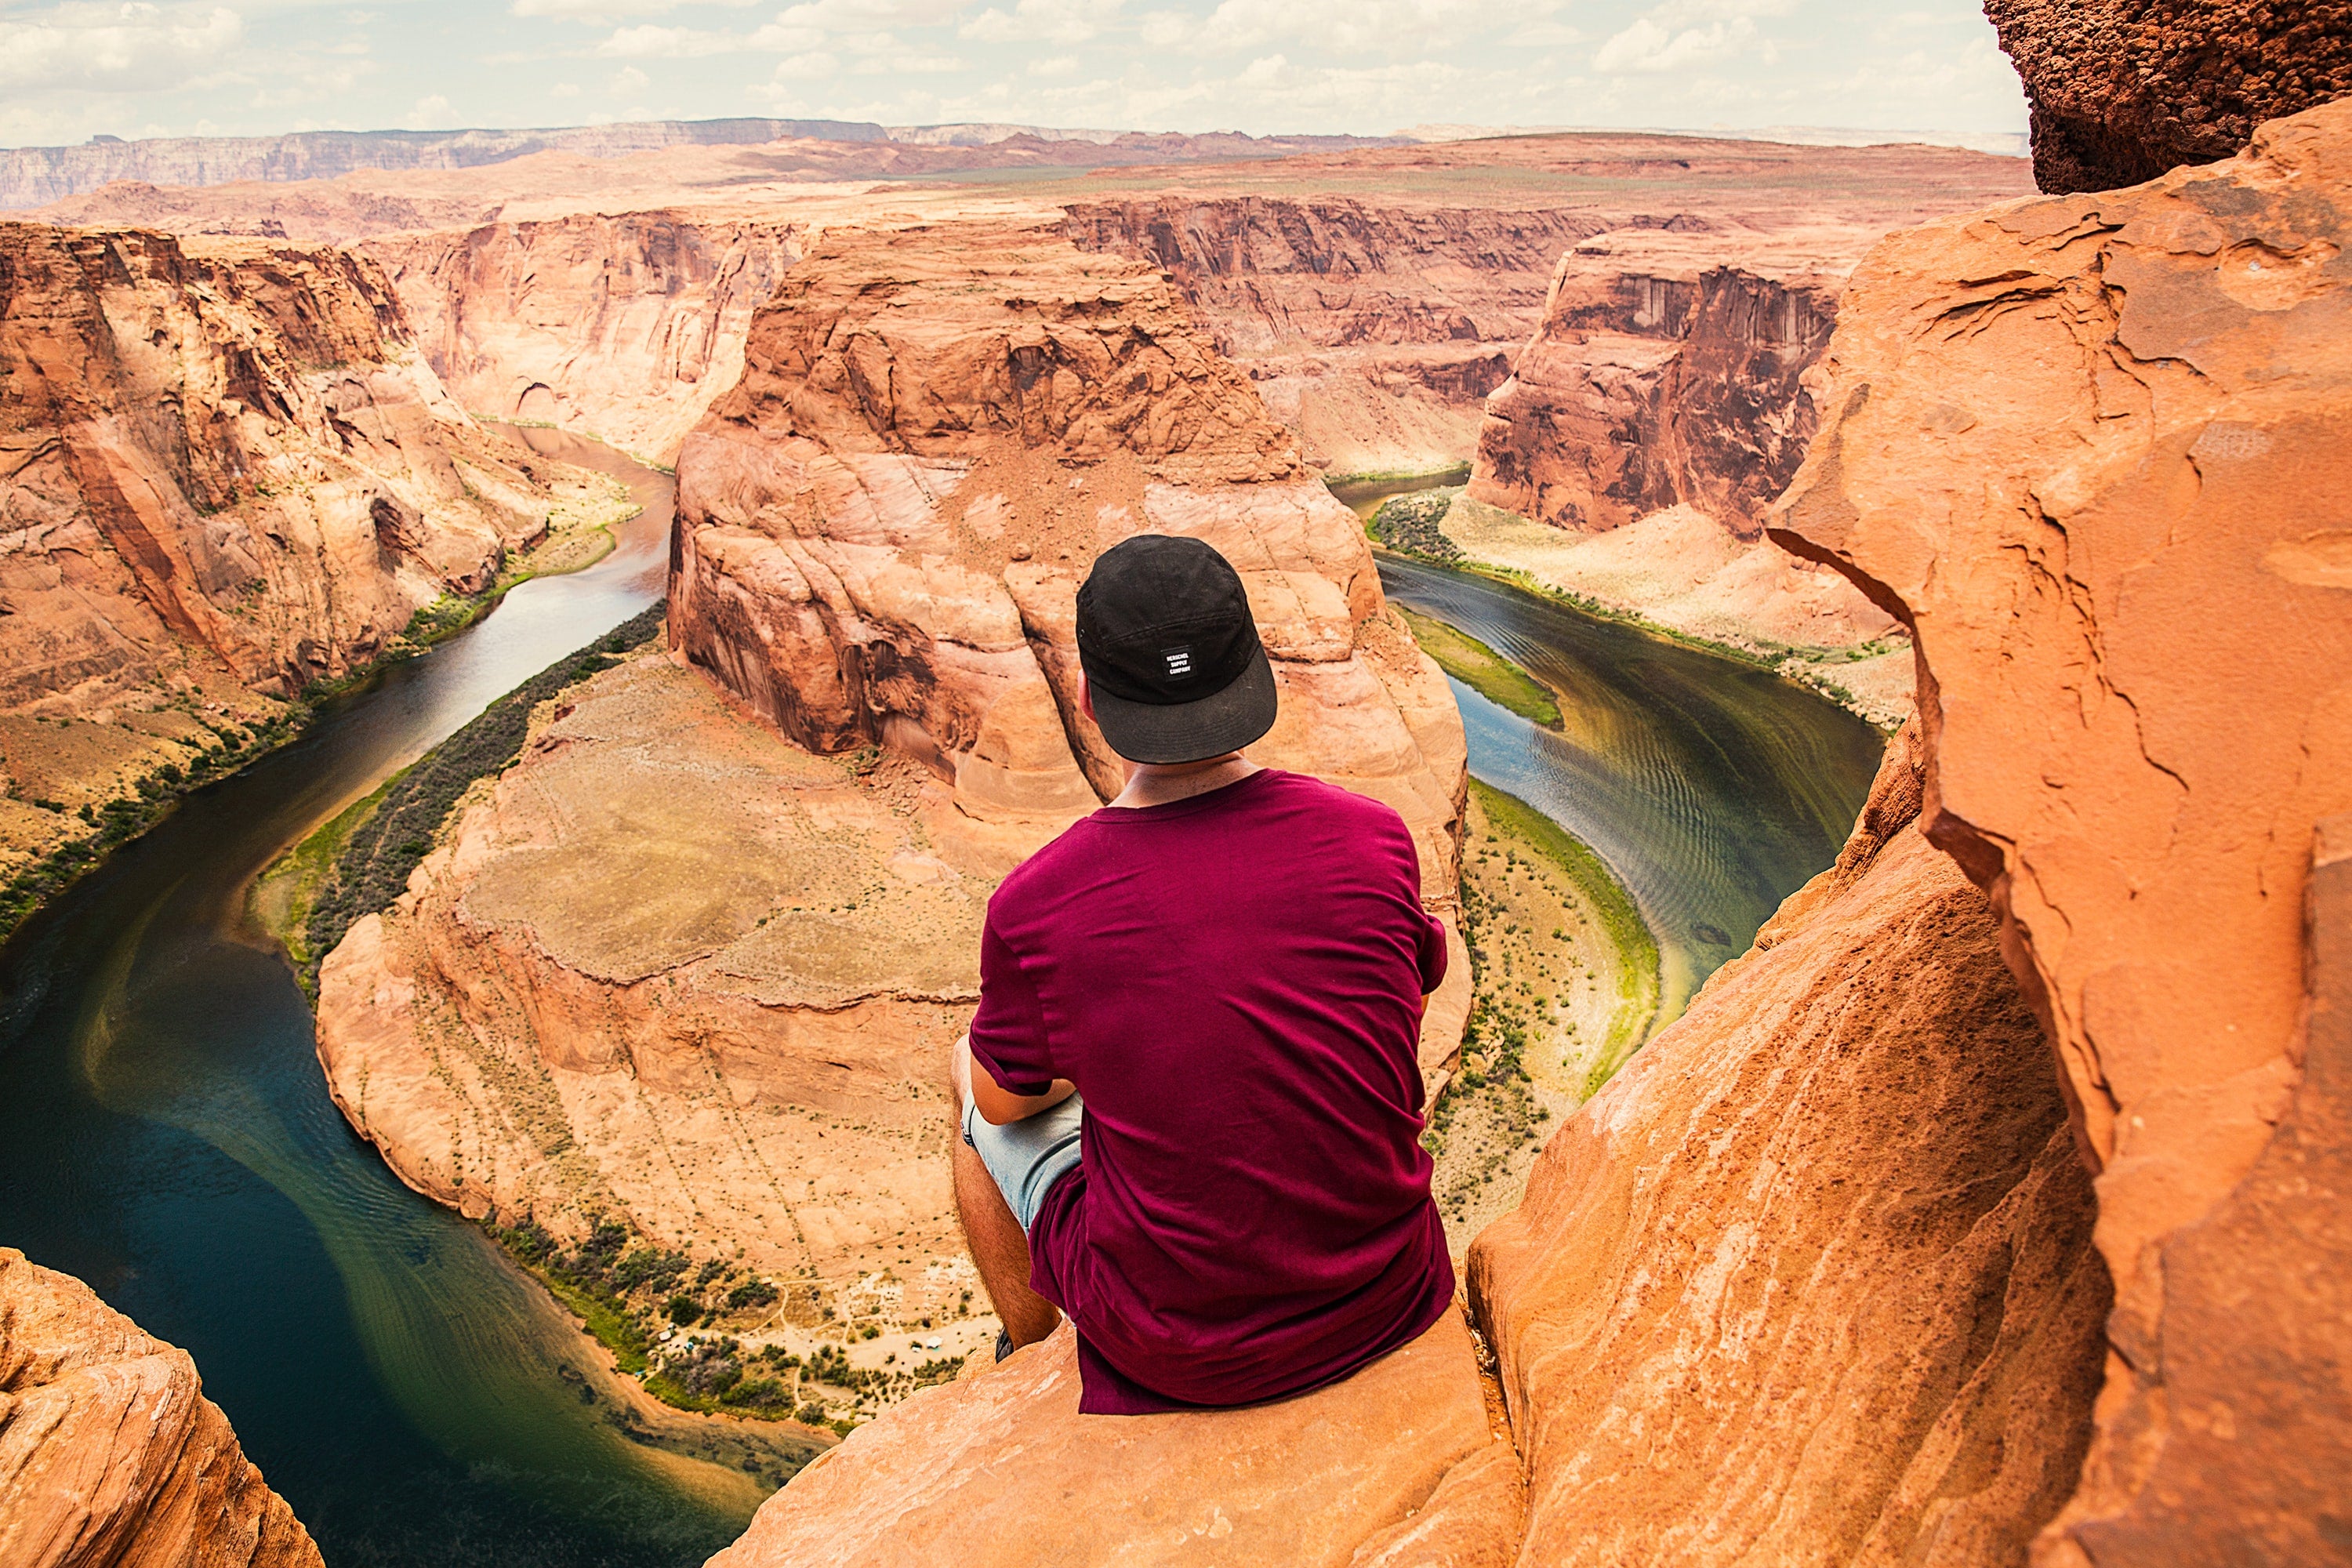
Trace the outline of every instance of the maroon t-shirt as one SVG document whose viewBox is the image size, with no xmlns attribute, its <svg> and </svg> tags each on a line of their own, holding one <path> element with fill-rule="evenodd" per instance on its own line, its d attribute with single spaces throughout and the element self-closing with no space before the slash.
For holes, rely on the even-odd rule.
<svg viewBox="0 0 2352 1568">
<path fill-rule="evenodd" d="M 1305 776 L 1269 769 L 1201 796 L 1145 809 L 1107 808 L 1078 823 L 1013 872 L 992 899 L 982 944 L 982 1000 L 970 1030 L 973 1054 L 1004 1089 L 1032 1095 L 1068 1078 L 1085 1098 L 1081 1165 L 1055 1184 L 1032 1226 L 1033 1287 L 1076 1323 L 1085 1413 L 1122 1414 L 1268 1401 L 1332 1382 L 1420 1335 L 1448 1308 L 1454 1283 L 1421 1135 L 1423 1090 L 1415 1053 L 1423 999 L 1446 970 L 1443 927 L 1420 908 L 1416 849 L 1392 809 Z"/>
</svg>

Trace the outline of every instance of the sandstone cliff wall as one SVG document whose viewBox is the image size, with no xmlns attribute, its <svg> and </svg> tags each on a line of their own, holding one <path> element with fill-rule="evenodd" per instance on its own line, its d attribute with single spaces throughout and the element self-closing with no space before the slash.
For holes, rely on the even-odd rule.
<svg viewBox="0 0 2352 1568">
<path fill-rule="evenodd" d="M 1855 833 L 1835 867 L 1789 900 L 1747 955 L 1717 974 L 1684 1018 L 1655 1039 L 1543 1151 L 1521 1206 L 1473 1246 L 1470 1293 L 1494 1347 L 1529 1488 L 1520 1561 L 1551 1563 L 2023 1563 L 2028 1541 L 2068 1497 L 2089 1434 L 2108 1282 L 2091 1237 L 2095 1208 L 2037 1024 L 2003 963 L 1989 902 L 1913 826 L 1922 793 L 1918 748 L 1909 730 L 1896 739 Z"/>
<path fill-rule="evenodd" d="M 5 619 L 0 623 L 0 704 L 77 711 L 158 679 L 192 660 L 207 661 L 247 683 L 285 692 L 369 660 L 432 598 L 486 588 L 509 552 L 544 534 L 552 499 L 513 450 L 489 440 L 447 397 L 410 342 L 397 303 L 378 269 L 344 253 L 0 224 L 0 504 L 6 524 Z"/>
<path fill-rule="evenodd" d="M 2180 164 L 2204 163 L 2231 155 L 2247 145 L 2258 124 L 2352 93 L 2352 6 L 2342 0 L 1987 0 L 1984 8 L 2027 89 L 2035 176 L 2042 190 L 2054 194 L 2123 186 L 2152 179 Z"/>
<path fill-rule="evenodd" d="M 317 1568 L 322 1559 L 306 1531 L 241 1450 L 223 1412 L 203 1395 L 195 1368 L 186 1352 L 150 1338 L 75 1279 L 29 1263 L 20 1252 L 0 1247 L 0 1561 L 17 1568 Z"/>
<path fill-rule="evenodd" d="M 551 424 L 593 436 L 667 464 L 714 397 L 740 376 L 749 321 L 796 257 L 800 225 L 722 219 L 655 209 L 615 216 L 589 213 L 545 221 L 497 223 L 453 232 L 387 237 L 363 242 L 359 250 L 381 265 L 401 300 L 419 349 L 457 401 L 479 415 Z"/>
<path fill-rule="evenodd" d="M 1193 196 L 1071 205 L 1063 230 L 1079 248 L 1135 258 L 1169 274 L 1220 350 L 1247 370 L 1273 414 L 1299 432 L 1307 461 L 1335 474 L 1433 468 L 1468 456 L 1482 400 L 1508 376 L 1511 357 L 1538 323 L 1549 279 L 1560 253 L 1609 221 L 1567 204 L 1527 208 L 1446 208 L 1361 200 Z"/>
<path fill-rule="evenodd" d="M 922 762 L 952 787 L 959 810 L 1020 853 L 1117 790 L 1117 762 L 1077 710 L 1074 622 L 1076 586 L 1097 551 L 1139 530 L 1194 534 L 1218 545 L 1242 574 L 1285 697 L 1285 716 L 1258 752 L 1385 799 L 1417 830 L 1430 898 L 1451 895 L 1464 766 L 1459 724 L 1441 678 L 1387 611 L 1360 529 L 1301 464 L 1292 436 L 1267 417 L 1245 378 L 1195 330 L 1173 289 L 1135 264 L 1079 253 L 1048 232 L 973 225 L 959 230 L 835 236 L 791 274 L 754 328 L 744 377 L 683 450 L 671 601 L 673 646 L 797 742 L 822 752 L 877 742 Z"/>
<path fill-rule="evenodd" d="M 1362 534 L 1155 273 L 1074 249 L 1050 230 L 975 226 L 950 233 L 835 234 L 795 268 L 752 323 L 746 374 L 681 450 L 668 657 L 644 658 L 588 681 L 542 717 L 521 762 L 460 815 L 394 910 L 359 923 L 321 968 L 319 1051 L 344 1111 L 413 1186 L 472 1214 L 533 1215 L 562 1235 L 604 1213 L 663 1245 L 744 1254 L 751 1268 L 814 1284 L 825 1305 L 891 1324 L 969 1320 L 974 1279 L 955 1230 L 947 1173 L 946 1054 L 976 1002 L 978 932 L 987 894 L 1012 865 L 1119 787 L 1117 762 L 1076 709 L 1075 591 L 1096 551 L 1144 527 L 1208 537 L 1242 570 L 1282 687 L 1284 717 L 1257 754 L 1389 801 L 1414 829 L 1431 906 L 1454 918 L 1466 746 L 1444 679 L 1386 608 Z M 1454 1070 L 1470 990 L 1457 929 L 1454 973 L 1428 1013 L 1423 1061 L 1433 1088 Z"/>
<path fill-rule="evenodd" d="M 1810 384 L 1833 326 L 1846 273 L 1878 232 L 1874 227 L 1789 222 L 1763 230 L 1678 219 L 1674 225 L 1601 233 L 1570 248 L 1554 270 L 1540 326 L 1516 356 L 1512 376 L 1487 399 L 1470 482 L 1439 525 L 1447 542 L 1474 561 L 1526 573 L 1540 583 L 1685 633 L 1781 659 L 1787 674 L 1832 690 L 1846 705 L 1881 723 L 1899 723 L 1911 706 L 1910 673 L 1895 619 L 1837 576 L 1761 541 L 1763 510 L 1794 473 L 1819 419 Z"/>
<path fill-rule="evenodd" d="M 539 460 L 486 435 L 448 397 L 413 344 L 397 301 L 376 267 L 345 253 L 241 241 L 182 241 L 163 235 L 0 225 L 0 748 L 17 798 L 0 803 L 0 866 L 89 830 L 79 812 L 131 792 L 152 772 L 220 762 L 278 710 L 274 700 L 362 666 L 391 646 L 424 605 L 487 589 L 513 552 L 548 538 L 551 521 L 584 528 L 611 510 L 604 482 Z"/>
<path fill-rule="evenodd" d="M 1872 237 L 1857 233 L 1809 252 L 1784 246 L 1775 254 L 1718 236 L 1669 236 L 1612 234 L 1576 247 L 1559 260 L 1538 330 L 1516 360 L 1512 379 L 1489 399 L 1469 494 L 1474 499 L 1556 527 L 1591 532 L 1614 528 L 1676 505 L 1691 505 L 1746 540 L 1760 536 L 1760 512 L 1793 476 L 1819 419 L 1803 378 L 1828 344 L 1845 272 Z"/>
<path fill-rule="evenodd" d="M 1993 896 L 2007 954 L 2054 1044 L 2079 1147 L 2098 1175 L 2098 1242 L 2117 1287 L 2098 1437 L 2075 1499 L 2042 1547 L 2048 1563 L 2337 1562 L 2352 1505 L 2340 1347 L 2352 1338 L 2352 1251 L 2344 1228 L 2340 988 L 2327 882 L 2310 868 L 2340 854 L 2316 826 L 2352 809 L 2352 540 L 2342 501 L 2352 480 L 2352 259 L 2341 247 L 2352 181 L 2352 103 L 2267 124 L 2243 156 L 2124 191 L 2027 202 L 1893 237 L 1856 275 L 1829 359 L 1823 406 L 1833 411 L 1772 527 L 1776 536 L 1837 565 L 1915 630 L 1929 757 L 1924 830 Z"/>
<path fill-rule="evenodd" d="M 2022 1563 L 2032 1533 L 2064 1502 L 2089 1436 L 2108 1289 L 2091 1236 L 2095 1209 L 2037 1024 L 2005 965 L 1990 902 L 1918 835 L 1921 752 L 1911 731 L 1897 740 L 1839 864 L 1791 899 L 1743 958 L 1553 1138 L 1522 1206 L 1473 1244 L 1467 1297 L 1499 1378 L 1481 1402 L 1477 1352 L 1453 1322 L 1355 1379 L 1265 1410 L 1090 1420 L 1076 1415 L 1075 1369 L 1067 1342 L 1052 1341 L 883 1415 L 768 1501 L 723 1568 L 915 1563 L 937 1541 L 982 1563 Z M 1036 1518 L 1039 1474 L 1053 1476 L 1054 1516 Z"/>
</svg>

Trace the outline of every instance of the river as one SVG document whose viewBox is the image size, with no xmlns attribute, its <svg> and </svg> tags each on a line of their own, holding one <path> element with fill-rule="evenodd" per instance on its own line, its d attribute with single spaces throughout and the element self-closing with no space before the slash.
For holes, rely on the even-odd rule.
<svg viewBox="0 0 2352 1568">
<path fill-rule="evenodd" d="M 740 1531 L 763 1489 L 739 1468 L 622 1437 L 594 1352 L 573 1322 L 472 1226 L 410 1192 L 350 1130 L 323 1090 L 306 1001 L 246 902 L 252 881 L 283 849 L 528 677 L 652 603 L 663 587 L 670 482 L 590 443 L 528 431 L 540 449 L 624 477 L 646 506 L 607 560 L 576 575 L 525 583 L 473 629 L 330 704 L 299 742 L 189 798 L 0 949 L 0 1242 L 83 1279 L 151 1332 L 188 1349 L 251 1456 L 316 1535 L 332 1568 L 632 1568 L 691 1564 Z M 1611 861 L 1659 931 L 1673 1005 L 1740 946 L 1780 898 L 1829 861 L 1860 803 L 1878 752 L 1876 733 L 1810 693 L 1724 659 L 1588 617 L 1480 578 L 1385 560 L 1382 575 L 1399 600 L 1462 626 L 1560 689 L 1564 731 L 1538 731 L 1458 686 L 1477 773 L 1559 817 Z"/>
<path fill-rule="evenodd" d="M 27 925 L 0 956 L 0 1241 L 84 1279 L 152 1333 L 188 1349 L 250 1456 L 312 1531 L 331 1564 L 613 1568 L 695 1562 L 739 1532 L 762 1491 L 740 1472 L 627 1440 L 612 1425 L 609 1388 L 575 1324 L 473 1227 L 404 1187 L 329 1100 L 313 1051 L 312 1017 L 287 964 L 246 910 L 250 883 L 285 847 L 478 713 L 488 700 L 654 602 L 664 589 L 671 481 L 592 443 L 534 430 L 521 434 L 541 451 L 623 478 L 644 507 L 604 561 L 582 573 L 523 583 L 475 627 L 328 705 L 299 742 L 202 792 Z"/>
<path fill-rule="evenodd" d="M 1622 623 L 1596 617 L 1486 577 L 1382 556 L 1382 585 L 1395 602 L 1457 626 L 1522 666 L 1556 691 L 1563 725 L 1557 732 L 1507 711 L 1456 680 L 1451 682 L 1465 723 L 1472 773 L 1483 781 L 1530 804 L 1591 847 L 1628 887 L 1658 942 L 1662 974 L 1659 1026 L 1674 1020 L 1709 973 L 1746 948 L 1781 900 L 1833 860 L 1865 800 L 1884 744 L 1875 729 L 1818 695 L 1763 670 Z"/>
</svg>

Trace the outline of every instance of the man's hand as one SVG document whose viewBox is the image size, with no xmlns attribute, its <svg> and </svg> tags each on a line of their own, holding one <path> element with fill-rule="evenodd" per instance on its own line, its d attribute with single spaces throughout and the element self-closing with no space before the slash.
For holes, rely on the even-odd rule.
<svg viewBox="0 0 2352 1568">
<path fill-rule="evenodd" d="M 989 1072 L 971 1054 L 968 1035 L 960 1039 L 955 1049 L 955 1080 L 960 1095 L 969 1095 L 982 1118 L 994 1126 L 1003 1126 L 1030 1117 L 1060 1103 L 1076 1091 L 1072 1081 L 1057 1079 L 1043 1095 L 1017 1095 L 1003 1089 Z"/>
</svg>

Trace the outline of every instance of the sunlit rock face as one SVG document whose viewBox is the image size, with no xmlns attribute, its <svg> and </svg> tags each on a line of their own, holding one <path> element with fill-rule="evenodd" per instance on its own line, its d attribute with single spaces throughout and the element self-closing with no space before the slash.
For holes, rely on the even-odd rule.
<svg viewBox="0 0 2352 1568">
<path fill-rule="evenodd" d="M 1125 1418 L 1078 1417 L 1074 1358 L 1066 1336 L 977 1371 L 876 1421 L 771 1500 L 720 1568 L 924 1561 L 931 1547 L 1001 1565 L 1158 1563 L 1374 1564 L 1920 1563 L 1966 1568 L 2017 1563 L 2074 1486 L 2099 1385 L 2107 1276 L 2091 1236 L 2095 1209 L 2040 1029 L 2004 963 L 1990 903 L 1916 829 L 1923 782 L 1916 730 L 1899 736 L 1838 864 L 1790 900 L 1757 943 L 1553 1138 L 1522 1205 L 1472 1245 L 1467 1301 L 1481 1347 L 1451 1319 L 1413 1346 L 1338 1385 L 1258 1410 Z M 1051 1516 L 1039 1518 L 1039 1477 L 1051 1476 Z"/>
<path fill-rule="evenodd" d="M 246 242 L 0 224 L 0 705 L 79 712 L 147 686 L 184 684 L 207 672 L 283 693 L 369 660 L 436 596 L 487 588 L 509 552 L 544 534 L 552 498 L 530 459 L 477 427 L 423 362 L 381 271 L 344 253 Z"/>
<path fill-rule="evenodd" d="M 320 1555 L 305 1529 L 244 1455 L 222 1411 L 205 1396 L 188 1353 L 148 1336 L 76 1279 L 32 1264 L 19 1252 L 0 1247 L 0 1561 L 17 1568 L 320 1568 Z"/>
<path fill-rule="evenodd" d="M 655 209 L 614 216 L 590 213 L 367 240 L 361 249 L 382 266 L 414 327 L 418 346 L 456 397 L 477 413 L 574 429 L 667 464 L 713 398 L 737 380 L 750 320 L 796 257 L 801 224 Z"/>
<path fill-rule="evenodd" d="M 1727 244 L 1722 236 L 1635 233 L 1607 236 L 1573 248 L 1559 263 L 1542 325 L 1517 360 L 1512 381 L 1489 399 L 1471 498 L 1565 530 L 1603 531 L 1677 505 L 1690 505 L 1745 540 L 1759 537 L 1760 510 L 1792 478 L 1818 419 L 1804 377 L 1828 343 L 1845 273 L 1871 237 L 1848 230 L 1805 244 Z"/>
<path fill-rule="evenodd" d="M 1528 1483 L 1520 1561 L 1582 1564 L 1849 1563 L 2014 1563 L 2070 1493 L 2090 1431 L 2109 1290 L 2091 1235 L 2095 1208 L 2039 1027 L 2001 959 L 1992 909 L 1916 827 L 1923 784 L 1915 727 L 1899 734 L 1839 862 L 1784 903 L 1748 954 L 1717 973 L 1684 1016 L 1651 1044 L 1545 1148 L 1520 1208 L 1489 1227 L 1471 1249 L 1470 1295 L 1494 1350 Z"/>
<path fill-rule="evenodd" d="M 1387 610 L 1361 530 L 1301 464 L 1291 434 L 1267 417 L 1245 377 L 1216 353 L 1163 279 L 1126 260 L 1078 252 L 1053 231 L 971 225 L 832 237 L 795 268 L 754 323 L 744 377 L 681 451 L 671 599 L 671 641 L 679 653 L 798 743 L 824 753 L 878 743 L 921 763 L 952 791 L 958 811 L 1017 857 L 1118 788 L 1118 763 L 1078 708 L 1075 592 L 1097 552 L 1139 531 L 1199 536 L 1218 547 L 1242 574 L 1283 694 L 1283 718 L 1252 754 L 1371 794 L 1400 810 L 1422 846 L 1424 891 L 1441 908 L 1453 897 L 1465 750 L 1444 679 Z"/>
<path fill-rule="evenodd" d="M 984 1568 L 1101 1564 L 1314 1565 L 1318 1568 L 1396 1568 L 1439 1563 L 1499 1568 L 1512 1560 L 1521 1489 L 1508 1434 L 1488 1405 L 1465 1323 L 1451 1312 L 1419 1340 L 1343 1382 L 1295 1399 L 1244 1410 L 1114 1417 L 1081 1416 L 1075 1336 L 1066 1325 L 1050 1340 L 916 1399 L 861 1430 L 763 1506 L 744 1538 L 711 1560 L 713 1568 L 864 1568 L 950 1560 Z"/>
<path fill-rule="evenodd" d="M 1297 431 L 1307 462 L 1334 475 L 1433 470 L 1462 460 L 1474 448 L 1483 400 L 1509 375 L 1511 359 L 1540 320 L 1547 286 L 1559 254 L 1608 222 L 1600 214 L 1568 204 L 1460 207 L 1398 198 L 1201 195 L 1071 204 L 1064 231 L 1080 248 L 1134 258 L 1168 274 L 1219 350 L 1246 370 L 1272 414 Z"/>
<path fill-rule="evenodd" d="M 2098 1177 L 2098 1244 L 2116 1283 L 2106 1387 L 2080 1491 L 2044 1544 L 2053 1561 L 2107 1563 L 2332 1561 L 2352 1507 L 2352 1419 L 2340 1376 L 2340 1347 L 2352 1338 L 2352 1254 L 2339 1184 L 2347 1155 L 2335 926 L 2327 823 L 2352 809 L 2352 259 L 2342 248 L 2352 176 L 2352 103 L 2266 124 L 2245 154 L 2125 191 L 2031 201 L 1894 236 L 1856 273 L 1826 365 L 1826 423 L 1772 528 L 1775 536 L 1840 567 L 1916 633 L 1928 765 L 1923 830 L 1993 897 L 2007 956 L 2055 1045 L 2076 1142 Z"/>
<path fill-rule="evenodd" d="M 2119 187 L 2152 179 L 2177 166 L 2227 158 L 2246 146 L 2262 121 L 2306 110 L 2352 91 L 2352 6 L 2342 0 L 2160 0 L 2157 5 L 2114 0 L 1987 0 L 1984 8 L 2027 89 L 2035 176 L 2042 191 L 2057 194 Z"/>
</svg>

